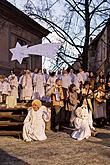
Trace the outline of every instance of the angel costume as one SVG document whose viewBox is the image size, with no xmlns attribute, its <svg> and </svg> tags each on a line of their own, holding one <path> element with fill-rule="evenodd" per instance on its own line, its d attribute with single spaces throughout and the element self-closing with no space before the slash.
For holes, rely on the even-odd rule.
<svg viewBox="0 0 110 165">
<path fill-rule="evenodd" d="M 28 113 L 24 121 L 23 132 L 23 138 L 25 141 L 40 140 L 40 141 L 48 139 L 47 138 L 47 137 L 45 133 L 45 122 L 48 122 L 50 119 L 50 113 L 48 112 L 46 107 L 44 106 L 42 106 L 36 111 L 35 112 L 31 106 L 28 110 Z"/>
<path fill-rule="evenodd" d="M 76 117 L 74 121 L 75 127 L 75 132 L 74 130 L 72 134 L 72 138 L 73 138 L 77 140 L 82 140 L 86 138 L 87 140 L 91 135 L 91 131 L 89 126 L 89 122 L 88 117 L 89 119 L 88 114 L 88 109 L 89 108 L 85 107 L 81 106 L 83 107 L 78 107 L 75 112 L 76 113 Z"/>
<path fill-rule="evenodd" d="M 34 88 L 33 95 L 33 100 L 36 99 L 42 99 L 43 96 L 45 96 L 44 84 L 46 84 L 46 81 L 44 75 L 41 73 L 37 73 L 39 74 L 34 74 L 33 79 Z"/>
</svg>

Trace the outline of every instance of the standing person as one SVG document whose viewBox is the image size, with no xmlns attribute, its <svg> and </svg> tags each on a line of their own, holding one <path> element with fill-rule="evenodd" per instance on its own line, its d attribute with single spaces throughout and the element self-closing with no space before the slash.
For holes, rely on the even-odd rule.
<svg viewBox="0 0 110 165">
<path fill-rule="evenodd" d="M 45 106 L 42 106 L 42 104 L 40 100 L 37 99 L 32 102 L 32 108 L 31 106 L 28 110 L 28 113 L 24 121 L 23 132 L 23 139 L 27 142 L 29 142 L 35 140 L 40 140 L 38 141 L 46 140 L 47 138 L 46 134 L 45 133 L 45 122 L 48 122 L 50 119 L 50 114 Z"/>
<path fill-rule="evenodd" d="M 96 82 L 96 79 L 94 73 L 92 71 L 89 73 L 88 80 L 90 84 L 90 88 L 93 92 L 94 91 Z"/>
<path fill-rule="evenodd" d="M 64 106 L 64 98 L 62 86 L 62 83 L 60 79 L 56 79 L 56 81 L 52 88 L 49 90 L 47 94 L 50 96 L 51 96 L 52 100 L 52 109 L 51 113 L 52 111 L 51 120 L 51 126 L 52 130 L 55 130 L 53 131 L 58 132 L 60 129 L 62 125 L 62 116 L 63 114 L 62 110 Z"/>
<path fill-rule="evenodd" d="M 55 72 L 49 72 L 49 77 L 47 81 L 47 85 L 46 92 L 51 89 L 52 86 L 55 85 L 55 82 L 57 78 L 55 74 L 57 73 Z"/>
<path fill-rule="evenodd" d="M 109 80 L 106 85 L 106 108 L 107 120 L 107 124 L 109 124 L 110 126 L 110 80 Z"/>
<path fill-rule="evenodd" d="M 99 75 L 97 77 L 96 82 L 99 83 L 100 81 L 101 78 L 102 83 L 105 83 L 105 76 L 103 72 L 104 71 L 100 71 Z"/>
<path fill-rule="evenodd" d="M 8 95 L 9 96 L 11 91 L 10 82 L 9 84 L 8 78 L 4 78 L 2 85 L 2 94 L 3 102 L 6 103 L 6 99 Z"/>
<path fill-rule="evenodd" d="M 48 74 L 46 69 L 44 67 L 43 72 L 43 74 L 45 79 L 44 84 L 45 95 L 46 95 L 46 91 L 47 83 L 49 76 L 49 74 Z"/>
<path fill-rule="evenodd" d="M 81 68 L 83 67 L 79 68 L 79 73 L 77 75 L 79 83 L 80 83 L 84 84 L 85 80 L 86 82 L 88 78 L 87 72 L 84 72 L 83 68 Z"/>
<path fill-rule="evenodd" d="M 33 80 L 34 89 L 33 96 L 33 101 L 34 99 L 38 99 L 42 100 L 42 97 L 46 95 L 45 94 L 44 86 L 46 83 L 46 81 L 44 75 L 42 74 L 42 70 L 40 69 L 39 68 L 37 74 L 34 75 Z"/>
<path fill-rule="evenodd" d="M 82 103 L 81 107 L 78 107 L 75 111 L 76 118 L 74 119 L 75 131 L 73 131 L 72 135 L 71 135 L 73 139 L 80 140 L 87 139 L 91 136 L 91 132 L 89 122 L 89 117 L 88 110 L 87 101 L 85 98 L 82 102 Z"/>
<path fill-rule="evenodd" d="M 74 84 L 76 76 L 73 69 L 70 69 L 69 74 L 71 78 L 71 84 Z"/>
<path fill-rule="evenodd" d="M 2 87 L 3 77 L 4 76 L 0 75 L 0 102 L 1 104 L 3 100 L 2 99 Z"/>
<path fill-rule="evenodd" d="M 23 82 L 23 78 L 26 74 L 26 70 L 23 70 L 20 75 L 19 77 L 18 84 L 18 90 L 19 100 L 22 101 L 23 101 L 24 97 L 23 99 L 23 88 L 22 84 Z"/>
<path fill-rule="evenodd" d="M 43 73 L 45 80 L 46 84 L 47 82 L 47 81 L 49 77 L 49 76 L 46 69 L 44 67 L 43 72 Z"/>
<path fill-rule="evenodd" d="M 15 97 L 16 101 L 18 98 L 18 80 L 16 75 L 14 74 L 13 74 L 8 77 L 11 89 L 11 94 L 10 95 L 14 97 Z"/>
<path fill-rule="evenodd" d="M 106 79 L 106 85 L 109 81 L 110 83 L 110 70 L 107 74 Z"/>
<path fill-rule="evenodd" d="M 86 99 L 87 101 L 88 110 L 90 111 L 88 111 L 89 117 L 89 124 L 91 129 L 95 131 L 95 128 L 93 126 L 93 121 L 92 117 L 93 109 L 92 102 L 91 101 L 93 97 L 93 93 L 91 89 L 90 88 L 90 83 L 87 81 L 85 81 L 84 86 L 82 89 L 82 97 Z"/>
<path fill-rule="evenodd" d="M 99 127 L 101 127 L 105 125 L 106 113 L 106 109 L 105 94 L 104 89 L 102 85 L 98 84 L 96 90 L 94 92 L 94 118 L 96 121 L 96 125 Z"/>
<path fill-rule="evenodd" d="M 62 76 L 62 84 L 64 95 L 65 100 L 67 97 L 67 92 L 68 88 L 72 83 L 71 82 L 71 78 L 67 71 L 68 70 L 64 70 Z"/>
<path fill-rule="evenodd" d="M 26 74 L 23 75 L 22 84 L 22 89 L 23 87 L 22 92 L 23 101 L 24 100 L 27 102 L 32 99 L 33 88 L 32 87 L 32 79 L 31 72 L 28 70 L 26 70 Z"/>
<path fill-rule="evenodd" d="M 62 75 L 61 70 L 58 70 L 57 74 L 56 78 L 57 76 L 57 79 L 62 79 Z"/>
<path fill-rule="evenodd" d="M 67 71 L 68 70 L 63 70 L 62 79 L 62 85 L 64 96 L 64 105 L 63 114 L 63 118 L 64 122 L 63 120 L 64 125 L 67 125 L 66 120 L 66 116 L 68 116 L 68 111 L 66 111 L 67 95 L 68 89 L 71 84 L 71 78 Z"/>
<path fill-rule="evenodd" d="M 67 102 L 66 109 L 68 112 L 68 116 L 66 116 L 66 120 L 67 118 L 66 123 L 67 123 L 71 126 L 72 126 L 75 116 L 75 111 L 77 107 L 80 102 L 78 98 L 78 95 L 76 86 L 73 84 L 71 84 L 68 91 L 68 98 Z"/>
<path fill-rule="evenodd" d="M 106 108 L 107 118 L 107 122 L 110 126 L 110 71 L 109 71 L 106 77 L 106 100 L 107 98 L 106 103 Z"/>
</svg>

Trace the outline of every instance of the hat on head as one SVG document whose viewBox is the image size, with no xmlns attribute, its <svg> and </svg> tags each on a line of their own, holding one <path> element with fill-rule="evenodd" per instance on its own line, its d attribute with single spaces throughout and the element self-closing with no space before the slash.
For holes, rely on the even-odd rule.
<svg viewBox="0 0 110 165">
<path fill-rule="evenodd" d="M 32 101 L 32 106 L 35 105 L 37 105 L 39 109 L 42 105 L 42 102 L 40 100 L 36 99 L 37 100 Z"/>
</svg>

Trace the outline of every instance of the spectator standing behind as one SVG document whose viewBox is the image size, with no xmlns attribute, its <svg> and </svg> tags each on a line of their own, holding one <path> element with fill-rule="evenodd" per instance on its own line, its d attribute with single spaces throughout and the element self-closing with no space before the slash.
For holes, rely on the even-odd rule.
<svg viewBox="0 0 110 165">
<path fill-rule="evenodd" d="M 88 108 L 89 122 L 90 128 L 95 131 L 95 128 L 93 126 L 93 120 L 92 118 L 93 114 L 92 116 L 93 112 L 93 108 L 92 103 L 91 101 L 93 97 L 93 93 L 91 89 L 90 88 L 90 83 L 87 81 L 85 81 L 84 86 L 82 89 L 82 98 L 85 99 L 86 99 Z"/>
<path fill-rule="evenodd" d="M 52 111 L 51 120 L 51 127 L 53 131 L 58 132 L 60 129 L 62 125 L 63 119 L 62 121 L 63 112 L 62 110 L 64 106 L 64 98 L 62 86 L 62 83 L 60 79 L 56 79 L 56 81 L 54 85 L 52 87 L 48 92 L 47 95 L 51 96 L 52 100 L 52 109 L 51 113 Z"/>
<path fill-rule="evenodd" d="M 71 83 L 71 78 L 67 71 L 68 70 L 63 70 L 62 79 L 62 85 L 64 97 L 64 103 L 63 116 L 63 122 L 65 126 L 66 122 L 66 116 L 68 115 L 68 111 L 67 113 L 66 109 L 67 95 L 67 92 L 69 87 Z"/>
<path fill-rule="evenodd" d="M 40 100 L 37 99 L 32 102 L 32 108 L 31 106 L 28 110 L 28 113 L 24 121 L 23 132 L 23 139 L 27 142 L 29 142 L 35 140 L 41 140 L 39 141 L 46 140 L 47 138 L 47 137 L 45 133 L 45 122 L 48 122 L 50 119 L 50 111 L 49 113 L 47 109 L 44 105 L 43 107 L 42 104 Z"/>
<path fill-rule="evenodd" d="M 97 88 L 94 92 L 94 118 L 96 121 L 96 125 L 99 127 L 103 127 L 105 125 L 106 113 L 106 109 L 105 94 L 104 90 L 105 92 L 105 90 L 102 85 L 98 84 L 97 87 Z"/>
<path fill-rule="evenodd" d="M 70 125 L 71 127 L 73 123 L 75 118 L 75 111 L 77 107 L 80 102 L 78 99 L 78 95 L 76 86 L 73 84 L 71 84 L 68 91 L 68 97 L 67 101 L 66 110 L 68 111 L 68 115 L 66 115 L 66 123 Z"/>
<path fill-rule="evenodd" d="M 109 124 L 110 126 L 110 71 L 109 71 L 106 78 L 106 100 L 107 98 L 106 102 L 106 106 L 107 120 L 107 124 Z"/>
<path fill-rule="evenodd" d="M 97 77 L 96 82 L 99 83 L 101 81 L 103 83 L 105 83 L 105 76 L 103 72 L 104 71 L 100 71 L 99 75 Z M 102 80 L 100 80 L 100 79 L 101 79 Z"/>
<path fill-rule="evenodd" d="M 96 82 L 96 79 L 94 73 L 92 71 L 89 73 L 88 80 L 90 84 L 90 88 L 93 92 L 94 91 Z"/>
</svg>

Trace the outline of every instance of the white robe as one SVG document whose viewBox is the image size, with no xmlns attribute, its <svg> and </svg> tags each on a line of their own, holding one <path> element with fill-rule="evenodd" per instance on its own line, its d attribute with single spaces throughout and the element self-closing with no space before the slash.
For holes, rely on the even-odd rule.
<svg viewBox="0 0 110 165">
<path fill-rule="evenodd" d="M 87 72 L 81 71 L 83 72 L 79 72 L 77 75 L 78 77 L 78 81 L 83 83 L 84 85 L 84 82 L 88 80 L 89 73 Z"/>
<path fill-rule="evenodd" d="M 61 78 L 62 82 L 62 87 L 68 89 L 68 86 L 69 88 L 70 84 L 73 84 L 71 82 L 71 78 L 69 74 L 66 74 L 62 75 L 62 80 Z"/>
<path fill-rule="evenodd" d="M 91 131 L 89 125 L 89 120 L 88 109 L 83 107 L 79 107 L 76 109 L 77 115 L 76 113 L 77 116 L 75 120 L 74 119 L 75 129 L 77 130 L 73 131 L 72 135 L 72 139 L 73 138 L 77 140 L 82 140 L 86 138 L 87 140 L 91 135 Z"/>
<path fill-rule="evenodd" d="M 24 100 L 31 100 L 32 98 L 33 89 L 32 86 L 32 79 L 31 75 L 23 75 L 22 81 L 22 85 L 23 89 L 22 90 L 22 94 L 21 98 Z"/>
<path fill-rule="evenodd" d="M 2 94 L 9 95 L 10 95 L 11 89 L 9 82 L 5 81 L 3 81 L 2 86 Z"/>
<path fill-rule="evenodd" d="M 0 79 L 0 104 L 2 101 L 2 81 Z"/>
<path fill-rule="evenodd" d="M 33 81 L 34 89 L 33 96 L 33 100 L 36 99 L 43 99 L 41 98 L 46 95 L 45 94 L 44 84 L 46 84 L 46 81 L 44 75 L 40 73 L 36 74 L 34 74 Z"/>
<path fill-rule="evenodd" d="M 50 76 L 47 81 L 46 93 L 48 93 L 48 92 L 52 87 L 53 86 L 55 85 L 55 82 L 57 78 L 56 76 L 51 77 L 53 76 Z"/>
<path fill-rule="evenodd" d="M 47 138 L 47 137 L 45 133 L 45 122 L 48 122 L 50 119 L 50 113 L 48 112 L 46 107 L 44 106 L 42 106 L 38 109 L 40 110 L 35 111 L 31 108 L 29 108 L 28 113 L 28 114 L 25 119 L 24 121 L 23 132 L 23 138 L 25 141 L 40 140 L 40 141 L 48 139 Z"/>
<path fill-rule="evenodd" d="M 11 90 L 11 94 L 10 95 L 15 97 L 17 100 L 18 96 L 18 80 L 16 76 L 12 79 L 11 76 L 11 74 L 9 79 Z"/>
</svg>

